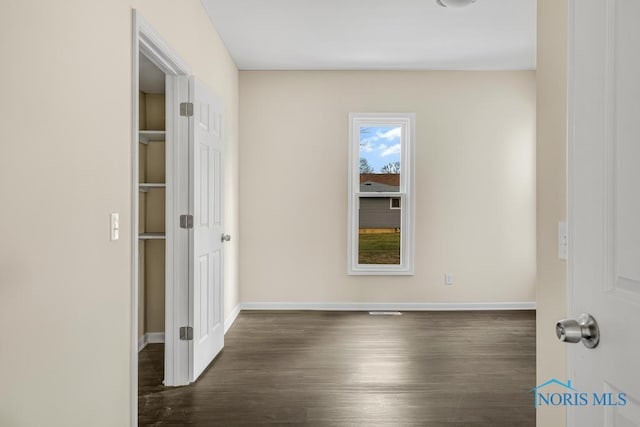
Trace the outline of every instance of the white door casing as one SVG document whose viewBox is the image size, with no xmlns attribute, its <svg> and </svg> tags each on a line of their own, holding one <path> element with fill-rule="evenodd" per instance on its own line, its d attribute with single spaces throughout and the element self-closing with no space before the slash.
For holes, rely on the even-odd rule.
<svg viewBox="0 0 640 427">
<path fill-rule="evenodd" d="M 188 324 L 188 285 L 187 281 L 188 259 L 188 233 L 178 228 L 178 216 L 188 210 L 188 125 L 179 116 L 179 101 L 189 97 L 187 76 L 191 74 L 191 69 L 140 13 L 133 8 L 132 15 L 132 110 L 132 165 L 131 244 L 132 285 L 131 290 L 131 389 L 131 425 L 137 425 L 138 391 L 138 303 L 139 281 L 138 224 L 139 208 L 138 204 L 139 166 L 139 57 L 142 53 L 155 64 L 166 76 L 166 160 L 166 235 L 165 316 L 165 355 L 164 384 L 168 386 L 186 385 L 189 381 L 189 343 L 179 340 L 179 327 Z"/>
<path fill-rule="evenodd" d="M 190 231 L 189 280 L 189 306 L 190 324 L 193 328 L 193 339 L 190 343 L 191 375 L 190 381 L 195 381 L 220 351 L 224 344 L 223 295 L 223 245 L 221 238 L 223 231 L 223 158 L 224 152 L 223 125 L 223 111 L 222 104 L 209 88 L 192 76 L 189 81 L 190 100 L 193 104 L 193 116 L 189 118 L 190 127 L 189 144 L 190 176 L 189 194 L 189 210 L 193 217 L 193 227 Z"/>
<path fill-rule="evenodd" d="M 640 48 L 640 2 L 636 0 L 570 0 L 569 49 L 569 214 L 568 317 L 575 318 L 582 313 L 590 313 L 599 322 L 601 343 L 594 349 L 588 349 L 581 344 L 570 344 L 568 350 L 568 376 L 579 391 L 591 393 L 613 393 L 615 405 L 568 406 L 568 425 L 578 427 L 640 426 L 640 338 L 634 329 L 640 324 Z M 615 398 L 618 393 L 626 393 L 626 405 Z"/>
</svg>

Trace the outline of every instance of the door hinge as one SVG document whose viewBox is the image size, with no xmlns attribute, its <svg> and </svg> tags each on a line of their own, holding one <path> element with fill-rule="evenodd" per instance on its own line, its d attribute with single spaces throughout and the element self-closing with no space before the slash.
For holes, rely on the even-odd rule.
<svg viewBox="0 0 640 427">
<path fill-rule="evenodd" d="M 180 103 L 180 116 L 186 117 L 190 117 L 193 116 L 193 103 L 189 102 L 183 102 L 185 103 Z"/>
<path fill-rule="evenodd" d="M 189 326 L 184 326 L 186 327 L 180 327 L 180 340 L 184 340 L 186 341 L 193 340 L 193 328 Z"/>
<path fill-rule="evenodd" d="M 187 229 L 192 229 L 193 227 L 193 215 L 187 214 L 182 214 L 184 215 L 180 215 L 180 228 Z"/>
</svg>

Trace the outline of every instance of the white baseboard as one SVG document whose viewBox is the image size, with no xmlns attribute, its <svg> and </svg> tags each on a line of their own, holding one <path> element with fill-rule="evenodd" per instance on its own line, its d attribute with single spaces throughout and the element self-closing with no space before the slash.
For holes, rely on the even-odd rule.
<svg viewBox="0 0 640 427">
<path fill-rule="evenodd" d="M 501 302 L 479 303 L 470 302 L 468 303 L 305 303 L 275 302 L 247 302 L 239 304 L 242 310 L 313 310 L 336 311 L 464 311 L 487 310 L 536 310 L 536 302 Z"/>
<path fill-rule="evenodd" d="M 141 351 L 148 344 L 161 343 L 165 343 L 165 332 L 149 332 L 140 337 L 138 341 L 138 351 Z"/>
<path fill-rule="evenodd" d="M 237 304 L 232 310 L 230 314 L 224 323 L 224 333 L 226 334 L 227 332 L 231 327 L 237 318 L 241 310 L 241 304 Z"/>
</svg>

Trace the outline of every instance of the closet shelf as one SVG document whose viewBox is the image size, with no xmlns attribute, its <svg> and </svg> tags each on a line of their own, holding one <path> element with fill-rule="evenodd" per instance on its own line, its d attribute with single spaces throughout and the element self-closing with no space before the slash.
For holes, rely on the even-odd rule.
<svg viewBox="0 0 640 427">
<path fill-rule="evenodd" d="M 142 240 L 163 240 L 166 238 L 166 234 L 163 232 L 145 232 L 147 233 L 143 233 L 139 234 L 139 239 Z"/>
<path fill-rule="evenodd" d="M 139 191 L 146 192 L 150 189 L 159 188 L 166 188 L 166 183 L 139 183 Z"/>
<path fill-rule="evenodd" d="M 166 131 L 162 130 L 140 130 L 139 133 L 139 142 L 144 144 L 148 144 L 149 142 L 156 141 L 165 141 L 166 137 Z"/>
</svg>

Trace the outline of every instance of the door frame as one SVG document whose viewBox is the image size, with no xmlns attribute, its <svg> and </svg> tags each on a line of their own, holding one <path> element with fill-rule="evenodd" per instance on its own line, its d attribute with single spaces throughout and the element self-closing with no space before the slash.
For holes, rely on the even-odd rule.
<svg viewBox="0 0 640 427">
<path fill-rule="evenodd" d="M 182 187 L 188 184 L 188 166 L 184 162 L 188 157 L 188 129 L 179 122 L 179 101 L 188 97 L 188 89 L 179 77 L 192 75 L 190 68 L 138 11 L 134 8 L 132 14 L 132 94 L 131 211 L 131 329 L 130 356 L 131 426 L 138 425 L 138 299 L 139 283 L 138 247 L 139 147 L 139 57 L 141 52 L 166 75 L 166 134 L 166 210 L 165 219 L 166 241 L 165 284 L 165 362 L 164 373 L 165 385 L 172 386 L 189 384 L 188 369 L 189 350 L 186 342 L 180 341 L 178 332 L 180 325 L 186 325 L 188 320 L 188 282 L 187 277 L 188 233 L 174 233 L 178 228 L 178 216 L 188 210 L 187 199 L 179 194 L 185 194 Z"/>
</svg>

